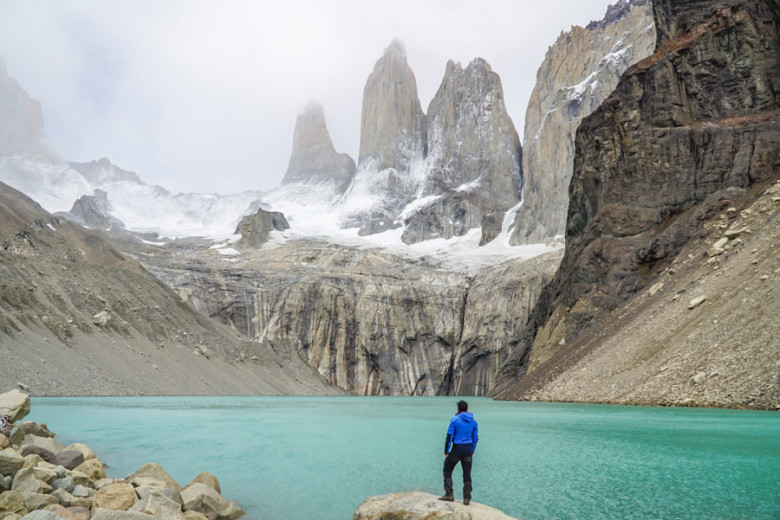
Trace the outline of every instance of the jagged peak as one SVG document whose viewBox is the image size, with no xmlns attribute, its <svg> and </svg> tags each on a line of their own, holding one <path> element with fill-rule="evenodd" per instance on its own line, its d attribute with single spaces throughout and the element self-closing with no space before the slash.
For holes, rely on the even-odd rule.
<svg viewBox="0 0 780 520">
<path fill-rule="evenodd" d="M 602 29 L 605 27 L 625 18 L 629 15 L 631 6 L 645 6 L 650 3 L 650 0 L 619 0 L 614 4 L 610 4 L 607 8 L 607 10 L 603 19 L 595 21 L 592 21 L 584 28 L 588 30 L 595 30 Z"/>
<path fill-rule="evenodd" d="M 405 47 L 402 41 L 396 38 L 392 40 L 389 46 L 385 49 L 384 54 L 386 56 L 396 56 L 406 60 L 406 56 Z"/>
<path fill-rule="evenodd" d="M 324 114 L 324 109 L 322 105 L 317 101 L 312 99 L 307 102 L 303 110 L 299 115 L 316 114 Z"/>
</svg>

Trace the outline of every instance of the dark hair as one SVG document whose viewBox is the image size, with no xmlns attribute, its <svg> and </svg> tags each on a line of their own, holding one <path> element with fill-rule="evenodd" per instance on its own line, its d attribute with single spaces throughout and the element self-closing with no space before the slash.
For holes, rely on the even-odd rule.
<svg viewBox="0 0 780 520">
<path fill-rule="evenodd" d="M 457 403 L 457 407 L 459 412 L 463 412 L 468 410 L 468 405 L 466 401 L 462 400 Z"/>
</svg>

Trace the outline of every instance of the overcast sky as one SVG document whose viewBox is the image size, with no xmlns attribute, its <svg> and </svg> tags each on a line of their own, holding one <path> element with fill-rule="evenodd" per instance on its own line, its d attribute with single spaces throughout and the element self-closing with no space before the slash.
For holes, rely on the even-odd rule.
<svg viewBox="0 0 780 520">
<path fill-rule="evenodd" d="M 465 65 L 477 56 L 485 58 L 502 79 L 507 109 L 522 137 L 525 110 L 543 54 L 563 30 L 603 17 L 610 0 L 391 0 L 290 0 L 277 2 L 237 0 L 0 0 L 0 53 L 12 77 L 43 106 L 45 129 L 62 157 L 83 162 L 106 156 L 119 166 L 137 172 L 144 181 L 178 192 L 236 192 L 251 189 L 265 190 L 278 186 L 287 168 L 296 116 L 310 99 L 322 103 L 335 148 L 356 158 L 359 145 L 360 113 L 364 84 L 376 61 L 394 37 L 404 42 L 425 112 L 441 80 L 448 58 Z"/>
</svg>

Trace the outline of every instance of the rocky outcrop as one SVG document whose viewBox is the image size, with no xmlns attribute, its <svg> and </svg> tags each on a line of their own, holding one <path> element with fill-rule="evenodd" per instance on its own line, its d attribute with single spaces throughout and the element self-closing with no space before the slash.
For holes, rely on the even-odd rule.
<svg viewBox="0 0 780 520">
<path fill-rule="evenodd" d="M 260 247 L 270 239 L 270 233 L 273 231 L 283 231 L 289 229 L 290 226 L 285 217 L 281 212 L 270 212 L 261 208 L 254 214 L 243 218 L 236 229 L 236 234 L 240 233 L 241 235 L 238 245 L 245 247 L 250 247 L 255 248 Z"/>
<path fill-rule="evenodd" d="M 404 243 L 414 243 L 432 238 L 449 238 L 462 235 L 470 229 L 481 226 L 482 215 L 508 210 L 519 202 L 522 179 L 520 170 L 521 148 L 517 133 L 504 105 L 502 87 L 499 77 L 484 59 L 476 58 L 464 69 L 453 61 L 448 62 L 443 80 L 428 108 L 428 153 L 421 197 L 438 196 L 435 200 L 405 218 L 406 229 L 403 236 Z"/>
<path fill-rule="evenodd" d="M 573 169 L 575 133 L 582 119 L 598 107 L 614 89 L 622 73 L 632 64 L 649 55 L 655 46 L 655 33 L 650 0 L 622 0 L 609 7 L 603 20 L 591 23 L 585 28 L 577 26 L 559 36 L 556 42 L 549 48 L 537 73 L 537 80 L 526 111 L 523 148 L 524 152 L 523 163 L 524 184 L 523 205 L 516 215 L 511 241 L 513 245 L 542 242 L 564 233 L 568 203 L 568 189 Z"/>
<path fill-rule="evenodd" d="M 124 224 L 118 219 L 111 215 L 113 208 L 109 202 L 107 193 L 102 190 L 96 189 L 93 195 L 85 195 L 76 200 L 73 206 L 69 212 L 60 215 L 66 218 L 88 228 L 108 231 L 115 230 L 124 228 Z"/>
<path fill-rule="evenodd" d="M 423 520 L 434 518 L 445 520 L 513 520 L 509 516 L 498 510 L 483 504 L 472 502 L 467 506 L 459 502 L 446 502 L 438 500 L 438 497 L 427 493 L 417 492 L 405 492 L 369 497 L 360 504 L 353 515 L 353 520 Z"/>
<path fill-rule="evenodd" d="M 19 153 L 48 153 L 50 149 L 48 138 L 43 129 L 43 117 L 40 103 L 32 98 L 19 86 L 18 82 L 9 76 L 4 62 L 0 59 L 0 155 Z"/>
<path fill-rule="evenodd" d="M 405 50 L 401 41 L 394 40 L 377 62 L 365 85 L 363 97 L 359 157 L 355 176 L 345 195 L 344 227 L 361 227 L 364 234 L 372 233 L 396 226 L 394 222 L 401 210 L 411 199 L 419 186 L 419 177 L 411 170 L 420 164 L 425 155 L 426 139 L 426 119 L 420 105 L 415 77 L 407 62 Z"/>
<path fill-rule="evenodd" d="M 14 389 L 0 395 L 0 418 L 4 417 L 11 423 L 19 421 L 29 413 L 30 409 L 30 400 L 28 395 L 18 390 Z"/>
<path fill-rule="evenodd" d="M 659 274 L 675 272 L 686 260 L 709 259 L 706 252 L 723 235 L 720 226 L 765 189 L 768 181 L 780 178 L 780 43 L 780 15 L 774 2 L 690 2 L 656 2 L 654 13 L 659 36 L 654 54 L 628 69 L 614 92 L 597 111 L 583 121 L 578 130 L 566 234 L 566 252 L 555 278 L 542 294 L 531 316 L 528 343 L 505 366 L 503 381 L 509 384 L 504 396 L 555 395 L 543 390 L 553 376 L 562 376 L 601 344 L 614 344 L 598 334 L 599 327 L 611 323 L 642 289 L 658 282 Z M 758 389 L 751 390 L 752 396 L 730 395 L 733 405 L 767 407 L 777 398 L 776 373 L 752 362 L 766 358 L 760 345 L 742 359 L 743 377 L 755 379 Z M 635 347 L 633 365 L 616 368 L 624 378 L 663 350 L 650 336 Z M 723 332 L 711 335 L 706 357 L 711 361 L 729 360 L 734 346 L 720 343 Z M 687 323 L 677 323 L 678 331 L 689 331 L 682 344 L 706 332 Z M 645 379 L 631 378 L 632 387 L 644 384 L 657 373 L 643 373 Z M 529 375 L 535 352 L 546 353 Z M 714 229 L 721 232 L 697 249 L 697 241 L 710 236 Z M 764 223 L 772 223 L 770 204 L 766 204 Z M 701 311 L 714 303 L 709 301 L 684 313 Z M 754 343 L 748 336 L 734 339 L 747 346 Z M 700 396 L 687 402 L 707 403 L 706 394 Z M 696 276 L 687 287 L 704 283 Z M 638 330 L 625 324 L 624 334 Z M 665 330 L 662 335 L 674 337 L 675 330 Z M 642 397 L 652 401 L 652 391 Z M 593 390 L 590 396 L 604 395 Z M 691 359 L 683 367 L 693 367 Z"/>
<path fill-rule="evenodd" d="M 327 128 L 322 106 L 311 101 L 297 119 L 293 139 L 293 147 L 287 171 L 283 179 L 282 184 L 300 183 L 305 184 L 332 184 L 335 192 L 342 193 L 351 180 L 355 170 L 355 162 L 348 154 L 336 152 Z"/>
<path fill-rule="evenodd" d="M 94 458 L 89 461 L 98 471 L 85 470 L 85 465 L 72 469 L 50 463 L 35 455 L 22 456 L 28 449 L 32 436 L 28 436 L 23 443 L 0 451 L 0 518 L 16 519 L 25 518 L 47 520 L 67 518 L 79 520 L 100 519 L 127 519 L 159 518 L 170 520 L 201 519 L 234 520 L 246 514 L 236 503 L 229 501 L 222 496 L 217 478 L 204 472 L 183 488 L 158 464 L 148 463 L 123 479 L 106 478 L 102 462 Z M 0 395 L 0 402 L 16 399 L 8 392 Z M 0 439 L 8 439 L 1 432 Z M 38 430 L 43 427 L 33 423 Z M 88 447 L 80 445 L 91 453 Z"/>
</svg>

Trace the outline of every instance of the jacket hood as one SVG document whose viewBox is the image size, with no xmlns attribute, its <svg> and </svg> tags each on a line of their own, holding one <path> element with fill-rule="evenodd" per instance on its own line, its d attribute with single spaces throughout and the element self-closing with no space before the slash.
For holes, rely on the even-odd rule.
<svg viewBox="0 0 780 520">
<path fill-rule="evenodd" d="M 473 422 L 473 414 L 469 412 L 465 411 L 467 412 L 461 412 L 457 414 L 459 418 L 465 422 Z"/>
</svg>

